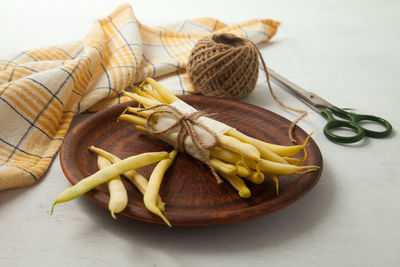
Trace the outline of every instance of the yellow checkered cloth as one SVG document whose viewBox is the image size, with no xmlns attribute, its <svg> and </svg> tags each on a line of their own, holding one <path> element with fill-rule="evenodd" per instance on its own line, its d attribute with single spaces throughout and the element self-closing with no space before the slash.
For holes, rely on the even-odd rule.
<svg viewBox="0 0 400 267">
<path fill-rule="evenodd" d="M 0 60 L 0 190 L 26 186 L 37 183 L 49 166 L 53 158 L 59 149 L 75 115 L 85 111 L 96 111 L 127 100 L 119 93 L 127 87 L 129 82 L 138 83 L 146 77 L 155 78 L 171 74 L 169 78 L 174 80 L 174 94 L 186 94 L 191 92 L 190 86 L 184 73 L 189 53 L 198 39 L 215 32 L 229 32 L 249 39 L 256 43 L 266 42 L 276 33 L 279 22 L 266 19 L 253 20 L 230 26 L 211 18 L 204 18 L 189 20 L 161 27 L 151 28 L 141 24 L 135 17 L 130 5 L 125 4 L 119 7 L 106 18 L 95 21 L 89 33 L 83 41 L 73 42 L 58 46 L 53 46 L 25 51 L 8 60 Z"/>
</svg>

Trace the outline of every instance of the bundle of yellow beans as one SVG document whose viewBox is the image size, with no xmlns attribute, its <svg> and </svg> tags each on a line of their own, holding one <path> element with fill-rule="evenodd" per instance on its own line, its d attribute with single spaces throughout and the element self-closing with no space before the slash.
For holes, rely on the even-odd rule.
<svg viewBox="0 0 400 267">
<path fill-rule="evenodd" d="M 261 184 L 266 176 L 276 183 L 276 190 L 278 194 L 278 175 L 301 174 L 316 170 L 319 166 L 298 166 L 306 158 L 305 147 L 308 139 L 301 145 L 282 146 L 261 141 L 246 135 L 233 128 L 209 118 L 205 114 L 194 109 L 174 95 L 151 78 L 147 78 L 140 86 L 134 88 L 133 92 L 124 92 L 124 94 L 139 103 L 139 107 L 129 107 L 120 115 L 119 119 L 134 123 L 137 130 L 154 136 L 169 143 L 177 148 L 186 152 L 207 164 L 210 168 L 219 183 L 221 176 L 234 187 L 242 198 L 249 198 L 252 194 L 243 179 L 256 184 Z M 303 158 L 290 157 L 304 150 Z"/>
</svg>

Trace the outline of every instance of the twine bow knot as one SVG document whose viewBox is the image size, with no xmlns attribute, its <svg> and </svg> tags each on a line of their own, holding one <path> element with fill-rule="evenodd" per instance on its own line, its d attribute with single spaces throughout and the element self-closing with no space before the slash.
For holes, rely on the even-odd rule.
<svg viewBox="0 0 400 267">
<path fill-rule="evenodd" d="M 213 131 L 198 119 L 201 117 L 210 117 L 211 115 L 201 111 L 196 111 L 189 114 L 183 113 L 174 106 L 167 104 L 159 104 L 154 106 L 138 110 L 139 113 L 143 111 L 152 110 L 154 111 L 148 116 L 146 123 L 146 129 L 151 135 L 164 134 L 175 127 L 180 126 L 177 138 L 177 147 L 179 151 L 186 152 L 185 145 L 185 140 L 188 135 L 191 138 L 195 149 L 199 156 L 201 161 L 207 164 L 218 183 L 222 182 L 216 171 L 211 165 L 208 156 L 204 152 L 204 150 L 212 150 L 218 143 L 218 138 L 214 131 Z M 157 114 L 162 114 L 160 113 L 168 114 L 176 121 L 164 129 L 158 130 L 152 125 L 152 118 Z M 210 134 L 213 140 L 209 145 L 203 142 L 195 128 L 195 126 L 203 129 Z M 160 110 L 161 107 L 165 108 Z"/>
</svg>

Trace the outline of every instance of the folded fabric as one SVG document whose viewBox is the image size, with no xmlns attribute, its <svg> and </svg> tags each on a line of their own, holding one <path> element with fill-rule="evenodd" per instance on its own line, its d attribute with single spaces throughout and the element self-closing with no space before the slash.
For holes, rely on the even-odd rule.
<svg viewBox="0 0 400 267">
<path fill-rule="evenodd" d="M 173 93 L 180 94 L 190 93 L 190 85 L 184 73 L 189 54 L 198 39 L 215 32 L 229 32 L 249 39 L 256 43 L 266 42 L 276 33 L 279 22 L 266 19 L 253 20 L 231 26 L 211 18 L 204 18 L 189 20 L 161 27 L 151 28 L 141 24 L 135 17 L 131 7 L 126 4 L 119 7 L 106 18 L 95 21 L 91 30 L 84 40 L 60 45 L 25 51 L 8 60 L 0 60 L 0 190 L 26 186 L 37 183 L 41 178 L 59 149 L 75 115 L 85 111 L 96 111 L 127 100 L 119 93 L 131 83 L 137 83 L 148 77 L 157 78 L 171 73 L 176 80 Z"/>
</svg>

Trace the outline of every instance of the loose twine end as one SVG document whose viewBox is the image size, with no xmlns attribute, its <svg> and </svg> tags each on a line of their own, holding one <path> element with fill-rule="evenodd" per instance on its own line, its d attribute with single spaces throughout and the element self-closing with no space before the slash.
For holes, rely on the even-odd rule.
<svg viewBox="0 0 400 267">
<path fill-rule="evenodd" d="M 308 115 L 307 111 L 294 108 L 286 105 L 278 99 L 273 90 L 270 82 L 270 78 L 269 74 L 268 69 L 261 53 L 257 46 L 253 43 L 254 46 L 257 51 L 258 54 L 264 70 L 266 74 L 267 84 L 270 92 L 274 100 L 282 107 L 300 114 L 300 116 L 291 123 L 288 130 L 288 134 L 289 138 L 292 143 L 297 143 L 297 142 L 293 136 L 294 129 L 298 122 Z"/>
</svg>

